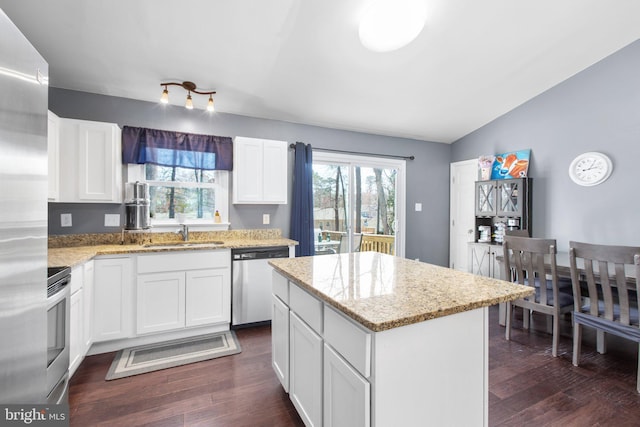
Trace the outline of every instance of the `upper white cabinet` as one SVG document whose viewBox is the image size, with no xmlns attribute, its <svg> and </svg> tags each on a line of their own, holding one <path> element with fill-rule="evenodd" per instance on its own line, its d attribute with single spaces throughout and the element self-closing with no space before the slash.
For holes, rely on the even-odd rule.
<svg viewBox="0 0 640 427">
<path fill-rule="evenodd" d="M 59 117 L 50 111 L 48 113 L 48 179 L 48 200 L 53 201 L 57 201 L 59 197 Z"/>
<path fill-rule="evenodd" d="M 49 162 L 50 167 L 49 186 L 50 200 L 75 203 L 121 203 L 123 198 L 122 193 L 121 132 L 116 124 L 59 118 L 58 125 L 59 130 L 58 137 L 58 196 L 52 199 L 53 190 L 56 186 L 56 179 L 51 169 L 52 165 L 51 152 Z M 53 122 L 50 115 L 49 125 L 51 130 Z M 49 137 L 50 144 L 53 137 L 51 131 Z"/>
<path fill-rule="evenodd" d="M 287 178 L 288 168 L 287 164 L 288 156 L 288 142 L 244 137 L 235 137 L 234 141 L 233 192 L 233 203 L 240 204 L 287 204 L 288 183 Z"/>
</svg>

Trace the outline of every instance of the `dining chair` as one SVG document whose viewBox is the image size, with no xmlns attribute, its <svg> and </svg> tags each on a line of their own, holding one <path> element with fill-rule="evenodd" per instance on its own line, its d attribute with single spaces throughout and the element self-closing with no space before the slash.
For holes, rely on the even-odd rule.
<svg viewBox="0 0 640 427">
<path fill-rule="evenodd" d="M 640 329 L 638 311 L 640 290 L 639 286 L 640 274 L 640 247 L 635 247 L 591 244 L 571 241 L 569 245 L 569 255 L 575 305 L 573 316 L 573 365 L 578 366 L 581 349 L 582 325 L 598 330 L 598 352 L 605 353 L 605 334 L 612 334 L 638 343 L 640 357 Z M 636 389 L 640 393 L 640 361 L 639 359 Z"/>
<path fill-rule="evenodd" d="M 347 234 L 342 234 L 340 240 L 339 248 L 338 253 L 344 253 L 349 252 L 349 244 L 348 239 L 349 239 Z M 361 244 L 362 238 L 362 234 L 354 234 L 353 238 L 353 242 L 354 246 L 352 252 L 359 252 Z"/>
<path fill-rule="evenodd" d="M 503 244 L 505 277 L 511 277 L 514 282 L 522 285 L 534 287 L 535 291 L 532 296 L 508 302 L 506 306 L 505 339 L 510 340 L 513 307 L 521 307 L 523 311 L 523 318 L 524 328 L 528 330 L 530 311 L 536 311 L 552 317 L 552 355 L 556 358 L 559 340 L 559 323 L 561 315 L 571 312 L 573 308 L 573 296 L 564 292 L 560 292 L 556 268 L 556 239 L 550 239 L 523 237 L 506 235 Z"/>
</svg>

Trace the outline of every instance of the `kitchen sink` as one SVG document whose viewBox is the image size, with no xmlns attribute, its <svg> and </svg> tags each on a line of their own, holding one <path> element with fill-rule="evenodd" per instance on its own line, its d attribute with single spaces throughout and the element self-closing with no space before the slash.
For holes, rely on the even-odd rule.
<svg viewBox="0 0 640 427">
<path fill-rule="evenodd" d="M 195 242 L 188 242 L 181 241 L 179 242 L 167 242 L 149 243 L 142 245 L 145 248 L 167 249 L 176 248 L 189 248 L 208 247 L 219 246 L 225 243 L 222 241 L 217 241 Z"/>
</svg>

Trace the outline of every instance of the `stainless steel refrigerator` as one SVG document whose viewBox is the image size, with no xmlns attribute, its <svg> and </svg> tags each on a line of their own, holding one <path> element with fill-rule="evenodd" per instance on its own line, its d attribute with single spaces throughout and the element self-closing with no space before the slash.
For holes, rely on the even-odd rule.
<svg viewBox="0 0 640 427">
<path fill-rule="evenodd" d="M 35 49 L 0 9 L 0 404 L 44 403 L 46 398 L 47 330 L 46 290 L 47 284 L 47 145 L 48 65 Z"/>
</svg>

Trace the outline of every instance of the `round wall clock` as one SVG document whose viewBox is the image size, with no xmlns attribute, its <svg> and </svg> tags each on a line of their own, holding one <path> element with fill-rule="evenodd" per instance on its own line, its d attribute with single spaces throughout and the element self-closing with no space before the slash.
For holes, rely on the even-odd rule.
<svg viewBox="0 0 640 427">
<path fill-rule="evenodd" d="M 605 181 L 611 174 L 613 167 L 610 158 L 604 154 L 597 152 L 587 152 L 579 155 L 571 162 L 568 173 L 571 179 L 577 184 L 584 186 L 592 186 L 597 185 Z"/>
</svg>

